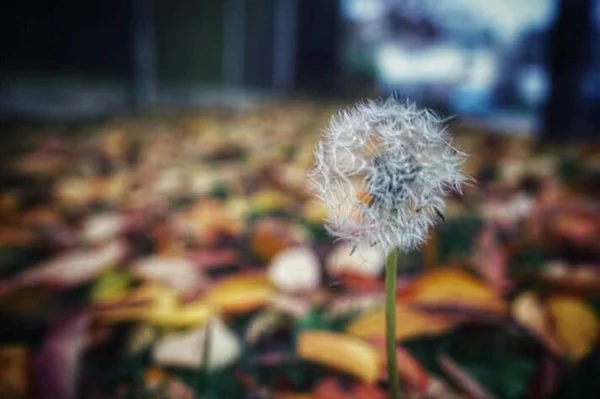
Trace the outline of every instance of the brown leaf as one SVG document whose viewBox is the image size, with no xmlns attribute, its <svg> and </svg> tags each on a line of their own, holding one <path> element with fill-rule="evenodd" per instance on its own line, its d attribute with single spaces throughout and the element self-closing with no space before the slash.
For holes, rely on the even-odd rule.
<svg viewBox="0 0 600 399">
<path fill-rule="evenodd" d="M 0 391 L 8 397 L 21 398 L 26 398 L 31 388 L 30 379 L 30 355 L 29 351 L 26 347 L 18 345 L 9 345 L 0 347 L 0 381 Z"/>
</svg>

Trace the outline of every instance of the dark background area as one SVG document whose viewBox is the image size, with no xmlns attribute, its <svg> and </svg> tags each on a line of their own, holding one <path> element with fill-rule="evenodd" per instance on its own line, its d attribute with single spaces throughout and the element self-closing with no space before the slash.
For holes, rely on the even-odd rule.
<svg viewBox="0 0 600 399">
<path fill-rule="evenodd" d="M 9 0 L 0 5 L 0 23 L 3 27 L 0 70 L 0 109 L 5 117 L 78 117 L 168 106 L 178 107 L 240 99 L 247 93 L 324 96 L 360 96 L 395 92 L 402 96 L 415 96 L 414 90 L 382 84 L 372 70 L 358 70 L 342 55 L 361 28 L 342 12 L 353 0 L 216 0 L 194 1 L 131 0 L 118 2 L 85 1 L 81 2 L 32 0 L 26 3 Z M 600 52 L 596 44 L 600 33 L 596 0 L 547 0 L 555 8 L 554 17 L 542 31 L 530 30 L 511 48 L 502 50 L 499 83 L 493 94 L 495 103 L 478 118 L 497 126 L 509 119 L 508 126 L 522 126 L 516 121 L 527 120 L 526 130 L 554 139 L 595 137 L 600 127 Z M 417 39 L 416 50 L 426 49 L 429 44 L 455 40 L 456 29 L 440 23 L 434 12 L 418 5 L 389 2 L 392 12 L 384 18 L 391 32 L 385 40 Z M 547 93 L 541 105 L 521 112 L 520 105 L 514 106 L 514 88 L 510 80 L 518 71 L 518 66 L 533 63 L 543 64 Z M 431 94 L 446 90 L 437 83 L 416 91 L 417 99 L 444 111 L 470 117 L 470 108 L 456 110 L 451 105 L 458 100 L 448 95 L 441 100 Z M 480 34 L 475 30 L 462 32 L 462 42 L 480 43 L 491 39 L 484 25 Z M 464 103 L 478 103 L 478 99 L 463 91 L 458 95 Z M 445 19 L 459 21 L 461 14 L 448 14 Z M 366 45 L 362 52 L 375 52 L 373 45 Z M 511 112 L 506 116 L 506 103 Z"/>
</svg>

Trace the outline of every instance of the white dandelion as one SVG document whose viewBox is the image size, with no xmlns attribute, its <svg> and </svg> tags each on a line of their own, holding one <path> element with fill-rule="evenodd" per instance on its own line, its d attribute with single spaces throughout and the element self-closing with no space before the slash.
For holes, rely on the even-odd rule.
<svg viewBox="0 0 600 399">
<path fill-rule="evenodd" d="M 395 248 L 403 252 L 417 248 L 426 240 L 428 229 L 443 217 L 445 206 L 444 197 L 453 192 L 461 192 L 461 187 L 470 178 L 459 169 L 468 156 L 453 147 L 443 120 L 429 110 L 418 109 L 412 104 L 403 104 L 392 98 L 386 100 L 362 102 L 335 115 L 316 146 L 314 166 L 310 173 L 315 194 L 328 208 L 327 229 L 332 236 L 357 246 L 367 242 L 381 247 L 386 254 Z"/>
</svg>

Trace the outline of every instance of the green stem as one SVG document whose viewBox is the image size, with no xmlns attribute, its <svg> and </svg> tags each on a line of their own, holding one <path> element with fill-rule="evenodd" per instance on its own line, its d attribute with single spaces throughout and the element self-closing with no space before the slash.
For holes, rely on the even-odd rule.
<svg viewBox="0 0 600 399">
<path fill-rule="evenodd" d="M 396 349 L 396 295 L 397 275 L 398 249 L 393 249 L 387 258 L 385 277 L 385 303 L 386 325 L 386 345 L 387 367 L 389 386 L 390 399 L 400 399 L 400 391 L 397 364 Z"/>
</svg>

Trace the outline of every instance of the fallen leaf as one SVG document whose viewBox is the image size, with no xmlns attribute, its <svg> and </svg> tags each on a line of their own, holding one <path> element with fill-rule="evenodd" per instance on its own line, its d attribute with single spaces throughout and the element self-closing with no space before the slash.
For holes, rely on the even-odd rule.
<svg viewBox="0 0 600 399">
<path fill-rule="evenodd" d="M 106 270 L 117 265 L 126 256 L 127 248 L 123 242 L 115 241 L 97 249 L 83 249 L 73 250 L 50 260 L 46 261 L 32 269 L 25 272 L 4 283 L 4 292 L 29 286 L 40 285 L 61 289 L 80 285 L 93 279 Z"/>
<path fill-rule="evenodd" d="M 249 199 L 251 210 L 256 213 L 261 213 L 279 210 L 283 210 L 287 208 L 291 205 L 289 198 L 285 196 L 283 192 L 276 190 L 262 190 L 252 195 Z"/>
<path fill-rule="evenodd" d="M 31 386 L 30 381 L 30 355 L 29 351 L 26 347 L 19 345 L 0 346 L 0 392 L 10 398 L 23 398 L 27 397 Z"/>
<path fill-rule="evenodd" d="M 400 346 L 396 346 L 396 355 L 399 377 L 407 384 L 421 392 L 425 392 L 428 386 L 428 373 L 412 355 L 408 350 Z M 368 340 L 378 351 L 382 360 L 381 375 L 383 379 L 387 379 L 387 368 L 386 370 L 387 358 L 385 338 L 377 338 Z"/>
<path fill-rule="evenodd" d="M 378 379 L 380 371 L 380 357 L 378 353 L 371 345 L 357 337 L 351 335 L 313 330 L 308 330 L 301 332 L 298 336 L 296 349 L 300 358 L 327 366 L 352 375 L 367 383 L 374 383 Z"/>
<path fill-rule="evenodd" d="M 146 284 L 127 293 L 113 296 L 109 299 L 96 300 L 96 313 L 100 320 L 105 323 L 142 322 L 157 326 L 176 328 L 191 327 L 205 324 L 216 312 L 215 306 L 206 300 L 200 299 L 183 303 L 177 293 L 171 288 L 154 284 Z"/>
<path fill-rule="evenodd" d="M 396 304 L 396 336 L 397 340 L 404 340 L 419 337 L 437 335 L 442 334 L 454 328 L 461 321 L 455 318 L 430 314 L 420 311 L 401 302 Z M 354 335 L 365 338 L 371 338 L 384 337 L 386 329 L 385 318 L 385 309 L 381 308 L 359 317 L 348 326 L 347 331 Z"/>
<path fill-rule="evenodd" d="M 184 332 L 169 334 L 157 341 L 153 348 L 152 356 L 156 363 L 162 366 L 190 368 L 198 369 L 203 365 L 205 342 L 208 333 L 210 337 L 210 343 L 208 347 L 208 369 L 213 370 L 218 369 L 234 363 L 240 357 L 241 346 L 237 335 L 218 319 L 214 319 L 205 326 Z"/>
<path fill-rule="evenodd" d="M 183 257 L 163 256 L 154 256 L 138 260 L 132 267 L 132 271 L 134 275 L 144 280 L 165 284 L 183 294 L 187 294 L 198 290 L 198 288 L 205 285 L 205 280 L 203 275 L 193 262 Z"/>
<path fill-rule="evenodd" d="M 399 299 L 416 306 L 442 311 L 447 310 L 453 312 L 480 312 L 491 317 L 498 316 L 504 316 L 507 310 L 506 303 L 492 288 L 463 270 L 456 268 L 441 268 L 425 272 L 398 295 Z"/>
<path fill-rule="evenodd" d="M 544 344 L 552 353 L 559 354 L 563 351 L 554 333 L 551 320 L 548 312 L 544 305 L 539 298 L 534 292 L 529 291 L 521 294 L 511 303 L 511 313 L 516 320 Z"/>
<path fill-rule="evenodd" d="M 285 292 L 303 292 L 315 290 L 319 287 L 321 279 L 321 269 L 319 260 L 314 252 L 310 247 L 304 246 L 298 246 L 283 250 L 276 254 L 270 261 L 267 272 L 270 282 L 278 289 Z"/>
<path fill-rule="evenodd" d="M 94 215 L 85 220 L 80 232 L 81 237 L 85 242 L 93 244 L 103 243 L 115 239 L 124 230 L 126 218 L 122 215 L 117 213 L 106 213 L 102 214 Z"/>
<path fill-rule="evenodd" d="M 269 304 L 273 298 L 275 291 L 265 275 L 261 274 L 242 274 L 225 279 L 218 283 L 208 294 L 207 300 L 225 314 L 237 314 L 250 312 L 261 308 Z"/>
<path fill-rule="evenodd" d="M 285 249 L 302 243 L 302 238 L 293 230 L 291 224 L 275 219 L 269 219 L 259 220 L 253 229 L 251 243 L 253 253 L 264 261 L 270 261 L 276 254 Z"/>
<path fill-rule="evenodd" d="M 600 322 L 597 315 L 589 305 L 579 298 L 571 296 L 556 296 L 548 299 L 547 303 L 551 316 L 553 320 L 557 336 L 562 346 L 564 355 L 568 358 L 574 361 L 578 361 L 587 356 L 592 350 L 597 343 L 600 335 Z"/>
</svg>

